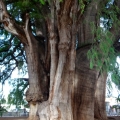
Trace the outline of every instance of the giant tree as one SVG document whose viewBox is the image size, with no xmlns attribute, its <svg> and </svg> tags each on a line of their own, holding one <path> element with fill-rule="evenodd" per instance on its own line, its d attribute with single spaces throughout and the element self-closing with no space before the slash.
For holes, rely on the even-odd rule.
<svg viewBox="0 0 120 120">
<path fill-rule="evenodd" d="M 16 0 L 0 0 L 0 13 L 1 31 L 5 30 L 12 36 L 10 40 L 14 38 L 20 39 L 19 40 L 22 50 L 26 52 L 22 54 L 27 63 L 29 78 L 29 88 L 26 93 L 26 98 L 29 103 L 30 107 L 29 120 L 95 120 L 93 119 L 102 120 L 106 120 L 107 118 L 105 112 L 105 105 L 104 101 L 105 97 L 105 91 L 107 72 L 115 67 L 115 60 L 116 54 L 119 50 L 119 10 L 120 4 L 119 0 L 112 2 L 108 0 L 55 0 L 57 1 L 51 0 Z M 101 18 L 103 19 L 104 25 L 104 29 L 100 27 Z M 12 57 L 15 61 L 15 63 L 19 63 L 15 57 L 16 54 L 11 54 Z"/>
</svg>

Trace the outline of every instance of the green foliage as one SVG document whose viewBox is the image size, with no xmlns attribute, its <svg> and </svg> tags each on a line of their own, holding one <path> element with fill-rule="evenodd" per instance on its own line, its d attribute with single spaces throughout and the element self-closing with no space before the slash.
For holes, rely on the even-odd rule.
<svg viewBox="0 0 120 120">
<path fill-rule="evenodd" d="M 24 23 L 25 22 L 21 20 L 24 18 L 24 17 L 26 13 L 29 13 L 31 18 L 31 20 L 39 19 L 39 18 L 43 19 L 44 17 L 42 13 L 42 7 L 46 4 L 45 1 L 46 0 L 31 0 L 33 1 L 29 0 L 18 0 L 9 5 L 10 6 L 8 10 L 10 14 L 14 17 L 19 24 L 23 25 Z"/>
<path fill-rule="evenodd" d="M 120 68 L 119 64 L 116 64 L 116 67 L 110 72 L 111 74 L 111 80 L 116 86 L 120 91 Z"/>
<path fill-rule="evenodd" d="M 1 71 L 0 78 L 0 82 L 4 83 L 4 81 L 10 77 L 12 73 L 15 69 L 17 66 L 18 68 L 19 69 L 23 69 L 24 67 L 24 71 L 27 71 L 26 64 L 24 49 L 23 45 L 20 42 L 17 38 L 9 34 L 3 35 L 2 34 L 4 33 L 0 33 L 1 36 L 3 36 L 1 41 L 0 42 L 0 68 L 2 68 Z"/>
<path fill-rule="evenodd" d="M 85 4 L 84 4 L 83 0 L 79 0 L 81 10 L 81 14 L 83 14 L 85 8 Z"/>
<path fill-rule="evenodd" d="M 45 1 L 43 0 L 39 0 L 41 4 L 45 5 Z"/>
<path fill-rule="evenodd" d="M 101 27 L 96 26 L 94 23 L 90 23 L 91 25 L 91 31 L 95 36 L 94 42 L 92 47 L 91 50 L 88 51 L 88 59 L 90 59 L 90 66 L 91 70 L 95 65 L 98 69 L 104 70 L 108 72 L 108 71 L 112 71 L 117 68 L 116 67 L 117 62 L 116 61 L 117 54 L 116 53 L 113 45 L 115 40 L 114 35 L 109 30 L 113 25 L 116 30 L 120 24 L 120 22 L 117 16 L 119 12 L 120 11 L 118 7 L 116 7 L 113 3 L 109 2 L 108 2 L 106 6 L 105 4 L 103 8 L 102 6 L 99 14 L 100 15 L 101 15 L 102 24 L 103 28 Z"/>
<path fill-rule="evenodd" d="M 8 111 L 6 109 L 5 107 L 0 105 L 0 115 L 2 118 L 3 113 Z"/>
<path fill-rule="evenodd" d="M 111 75 L 108 81 L 107 82 L 109 83 L 107 83 L 110 89 L 111 89 L 111 82 L 115 83 L 115 86 L 116 84 L 119 90 L 120 88 L 120 68 L 118 62 L 116 60 L 117 56 L 119 56 L 119 55 L 115 50 L 114 45 L 113 45 L 116 39 L 115 37 L 117 32 L 118 32 L 118 28 L 120 27 L 120 22 L 118 17 L 120 10 L 115 4 L 109 1 L 107 4 L 108 5 L 101 5 L 100 13 L 99 14 L 101 17 L 102 27 L 99 27 L 94 24 L 95 23 L 90 23 L 91 25 L 91 31 L 92 33 L 95 37 L 94 42 L 91 48 L 88 52 L 88 58 L 90 61 L 90 68 L 93 69 L 91 68 L 95 67 L 103 72 L 104 71 L 109 72 Z M 115 27 L 114 28 L 116 31 L 116 33 L 114 34 L 113 35 L 110 31 L 111 27 Z"/>
<path fill-rule="evenodd" d="M 28 81 L 24 81 L 24 77 L 23 79 L 14 79 L 14 80 L 10 82 L 12 86 L 12 90 L 11 90 L 9 95 L 8 96 L 8 104 L 13 105 L 17 106 L 16 107 L 16 108 L 20 108 L 21 106 L 22 105 L 27 106 L 28 103 L 27 102 L 25 99 L 25 93 L 28 86 Z"/>
<path fill-rule="evenodd" d="M 35 0 L 35 2 L 39 2 L 43 5 L 45 5 L 45 0 Z"/>
<path fill-rule="evenodd" d="M 118 97 L 116 99 L 117 102 L 120 102 L 120 95 L 118 95 Z"/>
<path fill-rule="evenodd" d="M 3 104 L 7 103 L 6 102 L 5 98 L 3 96 L 0 100 L 0 105 Z"/>
<path fill-rule="evenodd" d="M 104 70 L 108 72 L 112 72 L 112 81 L 113 79 L 116 84 L 119 84 L 118 80 L 119 78 L 118 74 L 119 76 L 118 70 L 119 70 L 118 66 L 116 62 L 116 57 L 117 55 L 115 51 L 113 46 L 114 40 L 114 34 L 113 36 L 109 30 L 114 24 L 116 30 L 117 30 L 120 23 L 120 22 L 117 17 L 120 12 L 119 8 L 113 4 L 112 5 L 109 1 L 106 6 L 102 7 L 101 8 L 99 15 L 101 15 L 104 20 L 103 22 L 104 26 L 105 29 L 102 28 L 97 26 L 92 23 L 91 24 L 91 28 L 92 28 L 91 32 L 93 33 L 95 37 L 93 45 L 91 48 L 92 49 L 88 51 L 88 58 L 90 61 L 90 66 L 91 70 L 94 66 L 98 69 L 102 71 Z M 2 69 L 1 71 L 2 73 L 0 77 L 0 81 L 4 82 L 11 74 L 13 70 L 14 70 L 17 66 L 19 70 L 22 69 L 26 70 L 26 63 L 24 49 L 23 45 L 20 42 L 17 38 L 12 36 L 7 32 L 4 30 L 0 30 L 0 35 L 3 36 L 3 40 L 0 43 L 0 60 L 1 64 L 0 66 Z M 22 19 L 27 12 L 30 12 L 31 24 L 37 19 L 44 19 L 46 15 L 42 13 L 48 8 L 44 9 L 43 10 L 43 6 L 47 5 L 45 0 L 17 0 L 10 4 L 9 5 L 8 10 L 11 15 L 15 18 L 18 23 L 18 24 L 22 25 L 25 23 Z M 25 93 L 20 91 L 24 91 L 26 86 L 25 84 L 26 83 L 21 83 L 20 81 L 15 83 L 14 82 L 13 89 L 8 97 L 9 100 L 9 104 L 15 104 L 18 106 L 17 107 L 25 103 L 19 98 L 23 98 L 24 94 Z M 84 14 L 86 8 L 92 0 L 79 0 L 80 10 L 80 14 Z M 25 85 L 25 87 L 21 85 L 21 84 Z M 62 0 L 59 1 L 62 2 Z"/>
<path fill-rule="evenodd" d="M 80 11 L 82 11 L 79 13 L 83 14 L 85 10 L 85 9 L 87 6 L 91 1 L 92 0 L 79 0 L 80 7 Z"/>
<path fill-rule="evenodd" d="M 117 30 L 120 24 L 120 22 L 118 18 L 119 12 L 120 14 L 120 8 L 119 10 L 118 6 L 115 5 L 115 0 L 113 4 L 111 1 L 112 0 L 109 0 L 109 1 L 106 6 L 101 8 L 101 10 L 100 14 L 104 19 L 104 26 L 106 29 L 110 29 L 114 24 L 114 26 L 116 29 Z"/>
<path fill-rule="evenodd" d="M 89 50 L 87 54 L 88 58 L 89 60 L 90 58 L 90 66 L 91 70 L 95 65 L 97 68 L 98 69 L 103 69 L 107 71 L 108 73 L 109 69 L 110 71 L 112 67 L 115 66 L 116 60 L 116 56 L 115 51 L 113 46 L 114 38 L 112 34 L 108 31 L 106 30 L 105 32 L 102 28 L 98 27 L 94 32 L 96 36 L 95 41 L 94 39 L 95 43 L 96 44 L 93 44 L 92 48 Z"/>
<path fill-rule="evenodd" d="M 1 97 L 0 102 L 0 114 L 1 118 L 4 112 L 7 112 L 6 107 L 5 107 L 2 105 L 6 103 L 5 97 L 4 99 L 3 95 L 0 96 Z"/>
<path fill-rule="evenodd" d="M 0 34 L 1 38 L 0 43 L 0 65 L 1 71 L 0 78 L 0 82 L 4 83 L 4 81 L 8 79 L 11 75 L 13 71 L 17 68 L 23 72 L 25 74 L 27 71 L 26 57 L 25 54 L 24 47 L 17 38 L 9 33 L 5 30 L 4 29 L 0 29 Z M 10 15 L 16 20 L 17 24 L 22 25 L 23 27 L 24 23 L 24 20 L 23 20 L 27 12 L 28 13 L 30 14 L 30 18 L 31 24 L 35 22 L 33 21 L 40 19 L 44 19 L 44 17 L 42 13 L 42 8 L 45 4 L 46 1 L 44 0 L 20 0 L 14 1 L 14 0 L 10 2 L 11 1 L 6 0 L 6 5 L 8 2 L 7 8 Z M 33 24 L 32 29 L 34 33 L 34 31 L 35 27 Z M 3 26 L 4 25 L 0 24 L 0 27 L 3 28 Z"/>
<path fill-rule="evenodd" d="M 27 66 L 25 53 L 23 44 L 13 35 L 12 35 L 5 30 L 4 31 L 3 26 L 1 23 L 0 26 L 3 29 L 0 29 L 0 34 L 1 38 L 0 43 L 0 67 L 1 71 L 0 76 L 0 82 L 4 84 L 5 80 L 6 80 L 11 77 L 12 72 L 17 68 L 21 73 L 21 70 L 24 75 L 27 71 Z M 45 6 L 46 2 L 45 0 L 14 0 L 12 1 L 6 0 L 6 5 L 8 2 L 7 9 L 8 11 L 11 16 L 16 20 L 17 24 L 24 26 L 24 20 L 26 13 L 29 13 L 30 15 L 30 20 L 33 32 L 34 34 L 35 25 L 35 21 L 39 19 L 39 20 L 44 19 L 45 15 L 45 13 L 43 17 L 43 13 L 45 9 L 41 9 Z M 18 108 L 22 105 L 24 105 L 26 107 L 28 107 L 28 105 L 25 99 L 25 92 L 28 85 L 28 82 L 26 82 L 20 79 L 13 79 L 15 80 L 11 81 L 12 86 L 12 90 L 11 90 L 9 95 L 8 96 L 8 104 L 10 105 L 14 105 Z"/>
<path fill-rule="evenodd" d="M 63 2 L 63 0 L 60 0 L 60 2 Z"/>
</svg>

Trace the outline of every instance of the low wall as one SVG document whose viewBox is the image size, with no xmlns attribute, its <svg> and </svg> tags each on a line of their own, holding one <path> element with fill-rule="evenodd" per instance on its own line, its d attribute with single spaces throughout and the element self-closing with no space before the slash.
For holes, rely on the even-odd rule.
<svg viewBox="0 0 120 120">
<path fill-rule="evenodd" d="M 27 120 L 27 117 L 0 117 L 0 120 Z"/>
</svg>

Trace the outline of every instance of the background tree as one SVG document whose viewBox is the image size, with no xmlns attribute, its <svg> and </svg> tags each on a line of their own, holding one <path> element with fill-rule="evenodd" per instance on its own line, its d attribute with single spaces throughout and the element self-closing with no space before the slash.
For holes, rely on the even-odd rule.
<svg viewBox="0 0 120 120">
<path fill-rule="evenodd" d="M 13 79 L 15 80 L 10 83 L 11 87 L 11 90 L 8 96 L 8 104 L 11 105 L 15 105 L 17 110 L 18 109 L 19 109 L 23 106 L 28 108 L 29 105 L 28 104 L 26 100 L 25 99 L 25 93 L 28 86 L 28 81 L 24 81 L 20 78 L 18 79 Z"/>
<path fill-rule="evenodd" d="M 3 113 L 6 112 L 7 112 L 7 108 L 3 105 L 6 103 L 5 97 L 4 99 L 3 95 L 0 95 L 1 99 L 0 100 L 0 117 L 2 117 Z"/>
<path fill-rule="evenodd" d="M 5 70 L 11 73 L 14 68 L 19 66 L 23 66 L 26 60 L 28 70 L 29 78 L 29 88 L 26 93 L 26 98 L 30 105 L 30 109 L 29 120 L 45 120 L 49 119 L 54 120 L 95 120 L 93 119 L 102 120 L 100 119 L 107 120 L 104 101 L 105 97 L 105 90 L 107 74 L 108 71 L 112 71 L 118 67 L 116 63 L 116 57 L 119 51 L 119 12 L 120 4 L 119 0 L 112 1 L 106 0 L 64 0 L 62 1 L 58 0 L 54 1 L 52 0 L 48 1 L 42 0 L 23 0 L 25 1 L 17 0 L 18 1 L 12 0 L 0 0 L 0 10 L 1 32 L 1 36 L 4 29 L 7 34 L 7 38 L 0 41 L 7 41 L 7 54 L 9 54 L 4 57 L 6 53 L 3 48 L 6 47 L 6 45 L 2 47 L 1 56 L 1 61 L 7 61 L 7 64 L 2 70 L 1 79 L 2 83 L 6 79 L 5 74 Z M 13 51 L 11 45 L 16 38 L 17 43 Z M 101 17 L 103 20 L 104 29 L 100 27 Z M 12 55 L 8 53 L 9 47 L 11 47 L 12 51 Z M 9 59 L 7 60 L 8 55 L 10 55 Z M 18 50 L 16 54 L 14 50 Z M 6 76 L 11 76 L 9 74 Z"/>
</svg>

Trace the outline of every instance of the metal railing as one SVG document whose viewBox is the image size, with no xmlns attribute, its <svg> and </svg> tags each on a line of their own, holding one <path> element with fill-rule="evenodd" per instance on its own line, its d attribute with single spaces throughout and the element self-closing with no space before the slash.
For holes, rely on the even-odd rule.
<svg viewBox="0 0 120 120">
<path fill-rule="evenodd" d="M 2 117 L 26 117 L 30 114 L 27 112 L 23 113 L 19 112 L 3 112 L 2 115 Z"/>
</svg>

